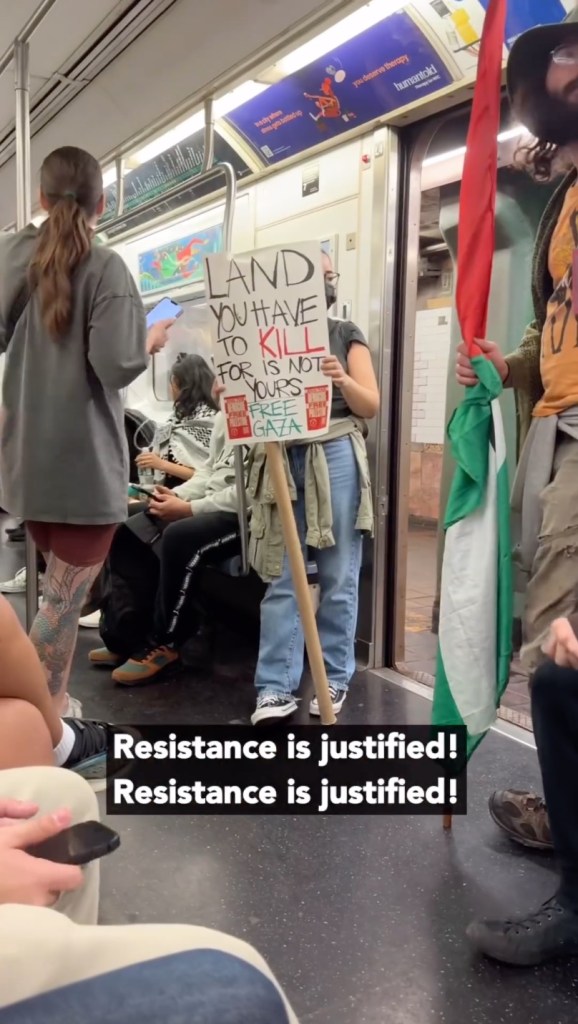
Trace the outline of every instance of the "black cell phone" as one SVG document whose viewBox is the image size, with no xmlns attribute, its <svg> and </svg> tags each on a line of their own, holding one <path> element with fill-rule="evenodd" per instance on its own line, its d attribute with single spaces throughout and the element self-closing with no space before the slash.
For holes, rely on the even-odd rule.
<svg viewBox="0 0 578 1024">
<path fill-rule="evenodd" d="M 83 865 L 107 855 L 120 847 L 120 836 L 115 831 L 96 821 L 90 821 L 77 824 L 64 830 L 59 834 L 43 842 L 27 848 L 26 852 L 32 856 L 67 865 Z"/>
<path fill-rule="evenodd" d="M 153 496 L 154 489 L 152 487 L 150 490 L 142 486 L 135 484 L 130 485 L 131 490 L 146 497 L 146 498 L 151 499 Z"/>
</svg>

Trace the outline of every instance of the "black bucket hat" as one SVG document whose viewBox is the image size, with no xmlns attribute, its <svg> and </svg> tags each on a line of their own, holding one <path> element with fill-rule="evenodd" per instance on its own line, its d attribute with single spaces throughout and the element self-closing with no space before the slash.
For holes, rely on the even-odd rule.
<svg viewBox="0 0 578 1024">
<path fill-rule="evenodd" d="M 552 52 L 560 46 L 578 40 L 578 7 L 559 23 L 543 25 L 526 31 L 514 42 L 509 57 L 507 68 L 507 85 L 511 103 L 515 106 L 517 94 L 522 86 L 543 87 Z M 526 123 L 525 127 L 532 131 L 532 123 Z M 529 120 L 528 114 L 525 121 Z"/>
</svg>

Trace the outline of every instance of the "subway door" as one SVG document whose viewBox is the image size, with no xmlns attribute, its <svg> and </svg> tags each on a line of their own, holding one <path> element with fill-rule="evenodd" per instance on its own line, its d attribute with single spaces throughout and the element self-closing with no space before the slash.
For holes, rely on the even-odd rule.
<svg viewBox="0 0 578 1024">
<path fill-rule="evenodd" d="M 389 482 L 393 420 L 392 397 L 392 366 L 398 217 L 400 200 L 399 189 L 399 135 L 394 129 L 382 128 L 373 134 L 367 156 L 371 174 L 368 179 L 368 194 L 361 208 L 360 234 L 363 252 L 360 258 L 367 295 L 368 322 L 366 335 L 372 356 L 381 396 L 379 415 L 368 426 L 367 444 L 374 505 L 374 538 L 366 538 L 360 584 L 357 649 L 359 667 L 376 668 L 383 666 L 385 653 L 386 589 L 388 559 L 389 503 Z"/>
</svg>

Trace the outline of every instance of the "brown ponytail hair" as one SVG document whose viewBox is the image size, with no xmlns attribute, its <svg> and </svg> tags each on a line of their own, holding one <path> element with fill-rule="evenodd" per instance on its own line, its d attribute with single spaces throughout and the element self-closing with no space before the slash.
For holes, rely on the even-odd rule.
<svg viewBox="0 0 578 1024">
<path fill-rule="evenodd" d="M 99 210 L 103 194 L 102 172 L 98 161 L 88 153 L 75 147 L 63 147 L 52 152 L 45 160 L 41 169 L 41 197 L 49 215 L 39 230 L 38 242 L 29 268 L 30 286 L 38 293 L 44 326 L 54 339 L 61 338 L 68 329 L 72 313 L 72 281 L 76 269 L 90 253 L 92 242 L 91 222 Z"/>
</svg>

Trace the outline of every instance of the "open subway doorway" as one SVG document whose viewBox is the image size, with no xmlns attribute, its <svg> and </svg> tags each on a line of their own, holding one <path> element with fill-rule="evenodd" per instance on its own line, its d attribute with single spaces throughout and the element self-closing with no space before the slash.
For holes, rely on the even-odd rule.
<svg viewBox="0 0 578 1024">
<path fill-rule="evenodd" d="M 400 421 L 401 425 L 396 486 L 396 564 L 394 606 L 395 668 L 418 683 L 433 687 L 435 681 L 440 583 L 444 541 L 443 521 L 454 465 L 447 441 L 447 424 L 463 395 L 455 379 L 455 351 L 461 339 L 455 304 L 459 195 L 469 116 L 469 110 L 426 124 L 414 140 L 407 204 L 407 246 L 405 270 L 405 298 L 399 367 Z M 512 162 L 521 137 L 505 106 L 500 137 L 494 263 L 487 334 L 506 353 L 518 347 L 526 326 L 533 318 L 530 286 L 533 245 L 540 217 L 550 195 L 550 188 L 537 185 Z M 515 725 L 531 728 L 528 683 L 515 657 L 500 715 Z M 515 471 L 517 456 L 515 403 L 513 394 L 506 391 L 501 401 L 507 442 L 510 482 Z M 516 608 L 518 642 L 522 599 Z"/>
</svg>

